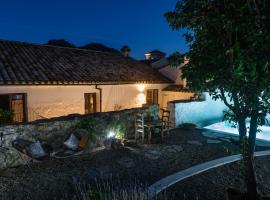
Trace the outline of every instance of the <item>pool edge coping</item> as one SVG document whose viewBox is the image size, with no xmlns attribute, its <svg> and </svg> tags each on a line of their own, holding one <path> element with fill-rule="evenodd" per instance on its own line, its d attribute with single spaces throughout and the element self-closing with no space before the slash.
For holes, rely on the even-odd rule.
<svg viewBox="0 0 270 200">
<path fill-rule="evenodd" d="M 154 198 L 157 194 L 171 186 L 185 179 L 201 173 L 230 163 L 238 161 L 242 158 L 241 154 L 237 154 L 237 155 L 228 156 L 209 161 L 193 166 L 170 175 L 163 178 L 148 187 L 147 191 L 150 198 Z M 266 156 L 270 155 L 270 150 L 265 150 L 267 151 L 259 151 L 254 153 L 254 156 L 257 157 Z"/>
</svg>

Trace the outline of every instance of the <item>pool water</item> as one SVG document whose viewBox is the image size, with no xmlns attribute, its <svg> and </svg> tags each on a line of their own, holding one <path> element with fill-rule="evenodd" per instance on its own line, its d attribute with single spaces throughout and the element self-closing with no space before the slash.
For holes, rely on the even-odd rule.
<svg viewBox="0 0 270 200">
<path fill-rule="evenodd" d="M 227 121 L 223 122 L 220 122 L 216 123 L 203 127 L 204 128 L 209 130 L 220 131 L 218 132 L 228 133 L 236 135 L 239 135 L 238 130 L 237 128 L 233 126 L 233 124 Z M 261 126 L 257 129 L 261 130 L 261 131 L 257 133 L 257 139 L 265 140 L 270 141 L 270 126 Z M 247 124 L 247 128 L 249 126 L 248 122 Z"/>
</svg>

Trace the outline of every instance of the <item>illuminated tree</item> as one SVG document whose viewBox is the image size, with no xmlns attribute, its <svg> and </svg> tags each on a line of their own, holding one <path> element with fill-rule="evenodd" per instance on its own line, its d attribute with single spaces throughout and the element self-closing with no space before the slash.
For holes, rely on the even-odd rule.
<svg viewBox="0 0 270 200">
<path fill-rule="evenodd" d="M 258 198 L 256 176 L 254 169 L 254 154 L 256 135 L 259 126 L 266 124 L 266 116 L 269 112 L 270 94 L 270 69 L 269 65 L 270 57 L 270 0 L 182 0 L 177 2 L 174 11 L 166 13 L 165 16 L 172 28 L 177 30 L 182 28 L 186 30 L 185 39 L 189 44 L 190 50 L 187 54 L 189 61 L 183 68 L 183 77 L 187 78 L 188 86 L 199 92 L 208 91 L 214 99 L 221 99 L 226 104 L 230 111 L 227 116 L 236 122 L 239 130 L 241 144 L 247 148 L 243 155 L 245 174 L 248 191 L 248 198 L 253 199 Z M 246 119 L 250 119 L 250 125 L 246 125 Z"/>
</svg>

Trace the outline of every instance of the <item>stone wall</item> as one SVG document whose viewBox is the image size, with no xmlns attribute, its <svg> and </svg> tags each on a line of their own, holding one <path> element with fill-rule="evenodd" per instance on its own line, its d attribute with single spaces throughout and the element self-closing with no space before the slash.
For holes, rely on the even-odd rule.
<svg viewBox="0 0 270 200">
<path fill-rule="evenodd" d="M 0 147 L 0 170 L 5 168 L 10 167 L 16 166 L 21 164 L 25 164 L 23 160 L 20 157 L 18 153 L 11 145 L 12 141 L 18 138 L 24 139 L 32 141 L 40 140 L 49 142 L 55 142 L 52 140 L 57 140 L 57 138 L 62 138 L 66 136 L 75 129 L 77 123 L 82 120 L 88 118 L 95 119 L 99 126 L 98 134 L 100 134 L 99 140 L 94 141 L 90 141 L 89 148 L 102 145 L 109 131 L 112 127 L 113 122 L 119 120 L 125 125 L 126 133 L 126 137 L 130 138 L 134 137 L 134 122 L 136 113 L 143 112 L 149 112 L 153 115 L 158 115 L 159 109 L 157 105 L 147 107 L 109 112 L 97 113 L 90 115 L 75 115 L 63 117 L 56 118 L 48 120 L 42 120 L 29 123 L 25 124 L 11 125 L 5 126 L 0 127 L 0 133 L 2 132 L 4 135 L 2 143 L 2 146 L 9 149 L 2 152 Z M 28 159 L 25 155 L 24 159 Z"/>
</svg>

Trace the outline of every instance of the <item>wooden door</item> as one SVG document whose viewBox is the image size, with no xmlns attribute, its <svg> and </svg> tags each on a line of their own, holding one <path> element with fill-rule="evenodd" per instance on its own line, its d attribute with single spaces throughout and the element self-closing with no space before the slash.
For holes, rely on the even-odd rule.
<svg viewBox="0 0 270 200">
<path fill-rule="evenodd" d="M 96 111 L 96 93 L 86 93 L 84 94 L 85 100 L 85 114 L 95 113 Z"/>
<path fill-rule="evenodd" d="M 26 107 L 25 97 L 26 99 L 25 94 L 12 94 L 10 100 L 11 98 L 10 104 L 11 102 L 11 107 L 13 111 L 14 116 L 13 117 L 13 121 L 16 122 L 25 122 L 26 120 L 26 111 L 25 107 Z"/>
<path fill-rule="evenodd" d="M 13 121 L 14 123 L 25 122 L 27 121 L 27 111 L 26 98 L 26 94 L 7 94 L 5 95 L 0 95 L 0 108 L 6 110 L 12 110 L 13 112 Z"/>
</svg>

